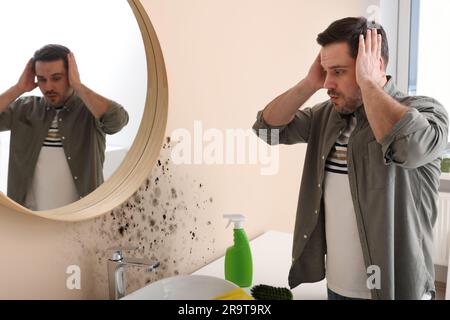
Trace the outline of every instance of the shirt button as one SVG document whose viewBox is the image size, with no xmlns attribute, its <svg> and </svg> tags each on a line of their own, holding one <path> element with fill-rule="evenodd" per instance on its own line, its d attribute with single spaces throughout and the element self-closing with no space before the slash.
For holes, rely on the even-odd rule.
<svg viewBox="0 0 450 320">
<path fill-rule="evenodd" d="M 321 184 L 318 184 L 318 188 L 321 188 Z"/>
<path fill-rule="evenodd" d="M 305 233 L 304 238 L 305 239 L 309 238 L 308 237 Z"/>
<path fill-rule="evenodd" d="M 73 178 L 76 180 L 78 180 L 78 177 L 76 176 Z"/>
<path fill-rule="evenodd" d="M 62 140 L 65 140 L 65 137 L 63 135 Z"/>
<path fill-rule="evenodd" d="M 319 211 L 317 210 L 315 210 L 315 214 L 318 214 Z"/>
<path fill-rule="evenodd" d="M 71 160 L 71 157 L 69 155 L 68 160 Z"/>
<path fill-rule="evenodd" d="M 62 122 L 62 118 L 60 118 L 59 121 Z"/>
<path fill-rule="evenodd" d="M 325 160 L 325 156 L 322 156 L 322 160 Z"/>
</svg>

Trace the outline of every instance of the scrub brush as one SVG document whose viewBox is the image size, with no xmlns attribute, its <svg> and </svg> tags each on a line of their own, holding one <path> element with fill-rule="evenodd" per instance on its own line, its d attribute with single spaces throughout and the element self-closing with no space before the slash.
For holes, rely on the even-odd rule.
<svg viewBox="0 0 450 320">
<path fill-rule="evenodd" d="M 291 291 L 287 288 L 276 287 L 260 284 L 262 285 L 257 285 L 251 288 L 251 295 L 257 300 L 293 300 L 293 295 Z"/>
</svg>

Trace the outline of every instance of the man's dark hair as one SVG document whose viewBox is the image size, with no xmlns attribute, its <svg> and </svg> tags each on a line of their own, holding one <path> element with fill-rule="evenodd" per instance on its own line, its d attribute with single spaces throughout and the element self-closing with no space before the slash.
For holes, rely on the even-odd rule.
<svg viewBox="0 0 450 320">
<path fill-rule="evenodd" d="M 362 33 L 366 37 L 367 29 L 377 29 L 377 33 L 382 35 L 382 47 L 381 54 L 386 68 L 389 61 L 389 50 L 387 36 L 385 30 L 381 25 L 374 22 L 369 22 L 365 17 L 346 17 L 348 18 L 341 19 L 334 22 L 324 31 L 317 36 L 317 41 L 322 47 L 334 43 L 344 42 L 348 44 L 350 49 L 350 55 L 355 59 L 357 58 L 359 45 L 359 37 Z"/>
<path fill-rule="evenodd" d="M 35 72 L 36 61 L 52 62 L 51 61 L 63 60 L 66 71 L 68 70 L 68 62 L 67 55 L 71 52 L 68 48 L 64 46 L 56 44 L 50 44 L 46 45 L 35 52 L 33 58 L 33 71 Z"/>
</svg>

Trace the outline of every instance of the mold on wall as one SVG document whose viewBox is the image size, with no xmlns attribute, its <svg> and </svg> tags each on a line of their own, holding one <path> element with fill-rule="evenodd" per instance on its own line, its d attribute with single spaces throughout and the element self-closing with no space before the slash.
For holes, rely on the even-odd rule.
<svg viewBox="0 0 450 320">
<path fill-rule="evenodd" d="M 188 274 L 208 263 L 215 252 L 215 229 L 209 209 L 214 199 L 208 192 L 208 185 L 180 173 L 170 160 L 170 154 L 175 144 L 167 138 L 161 150 L 161 154 L 150 176 L 139 189 L 128 201 L 109 213 L 92 221 L 78 222 L 67 229 L 66 236 L 69 241 L 75 241 L 81 249 L 78 253 L 66 251 L 65 253 L 73 264 L 83 266 L 82 275 L 82 285 L 89 287 L 87 299 L 108 299 L 107 261 L 111 254 L 110 248 L 139 248 L 136 250 L 125 251 L 125 256 L 146 258 L 159 261 L 160 265 L 155 272 L 147 272 L 144 268 L 128 267 L 125 273 L 126 288 L 129 293 L 159 279 L 175 275 Z"/>
</svg>

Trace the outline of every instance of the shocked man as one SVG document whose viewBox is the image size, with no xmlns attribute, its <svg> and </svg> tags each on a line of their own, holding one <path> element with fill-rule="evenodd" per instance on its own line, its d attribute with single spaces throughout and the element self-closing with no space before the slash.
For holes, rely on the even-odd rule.
<svg viewBox="0 0 450 320">
<path fill-rule="evenodd" d="M 102 96 L 82 84 L 74 55 L 68 48 L 60 45 L 47 45 L 37 51 L 27 65 L 17 84 L 0 95 L 0 131 L 11 130 L 11 135 L 8 180 L 8 196 L 17 202 L 33 210 L 47 210 L 71 203 L 87 195 L 103 183 L 103 168 L 106 144 L 106 134 L 118 133 L 128 122 L 128 114 L 124 108 L 117 103 Z M 34 90 L 38 86 L 44 97 L 31 96 L 21 97 L 24 93 Z"/>
<path fill-rule="evenodd" d="M 436 222 L 441 155 L 447 144 L 448 118 L 445 108 L 434 99 L 427 97 L 412 97 L 400 92 L 391 77 L 386 75 L 389 53 L 386 34 L 383 28 L 362 18 L 343 18 L 331 24 L 317 39 L 322 48 L 305 78 L 292 88 L 271 102 L 258 116 L 253 128 L 259 136 L 272 144 L 280 143 L 285 144 L 308 143 L 299 197 L 294 236 L 292 265 L 289 276 L 290 287 L 294 287 L 302 283 L 327 280 L 329 299 L 431 299 L 434 295 L 434 267 L 432 259 L 433 226 Z M 327 89 L 330 99 L 311 108 L 304 108 L 306 101 L 319 89 Z"/>
</svg>

